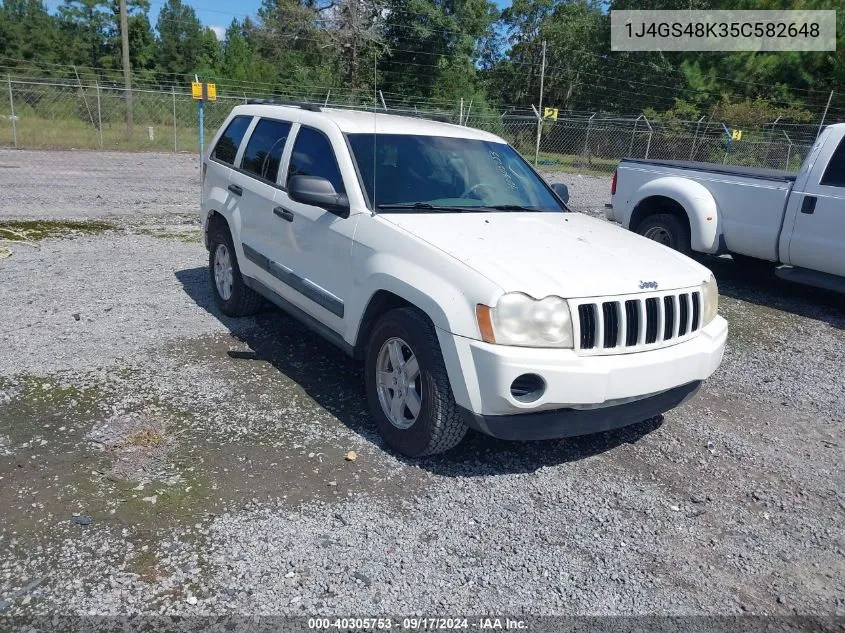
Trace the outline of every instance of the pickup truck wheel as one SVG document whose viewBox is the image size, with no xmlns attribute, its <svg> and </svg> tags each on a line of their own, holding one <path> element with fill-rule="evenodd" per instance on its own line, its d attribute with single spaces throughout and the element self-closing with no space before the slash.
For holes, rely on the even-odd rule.
<svg viewBox="0 0 845 633">
<path fill-rule="evenodd" d="M 258 311 L 263 301 L 261 296 L 245 285 L 240 271 L 232 239 L 227 227 L 218 224 L 209 230 L 209 271 L 215 302 L 223 313 L 229 316 L 238 317 L 251 315 Z"/>
<path fill-rule="evenodd" d="M 691 254 L 690 238 L 688 229 L 676 216 L 669 214 L 655 214 L 644 219 L 636 228 L 637 233 L 687 255 Z"/>
<path fill-rule="evenodd" d="M 366 355 L 365 381 L 370 408 L 378 429 L 388 445 L 405 456 L 418 457 L 447 451 L 457 445 L 463 438 L 467 430 L 456 405 L 434 328 L 427 318 L 415 309 L 403 308 L 390 311 L 377 323 L 371 335 Z"/>
</svg>

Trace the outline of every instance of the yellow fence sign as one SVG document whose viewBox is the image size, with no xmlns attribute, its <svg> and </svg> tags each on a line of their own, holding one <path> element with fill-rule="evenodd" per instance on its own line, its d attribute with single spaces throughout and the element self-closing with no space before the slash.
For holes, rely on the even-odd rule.
<svg viewBox="0 0 845 633">
<path fill-rule="evenodd" d="M 731 132 L 731 138 L 733 141 L 737 141 L 741 140 L 742 136 L 742 131 L 737 129 L 733 129 Z"/>
<path fill-rule="evenodd" d="M 212 83 L 192 82 L 191 87 L 192 96 L 194 100 L 211 101 L 216 101 L 217 97 L 216 92 L 216 84 Z"/>
<path fill-rule="evenodd" d="M 550 119 L 557 120 L 558 116 L 558 108 L 545 107 L 543 117 L 545 119 Z"/>
</svg>

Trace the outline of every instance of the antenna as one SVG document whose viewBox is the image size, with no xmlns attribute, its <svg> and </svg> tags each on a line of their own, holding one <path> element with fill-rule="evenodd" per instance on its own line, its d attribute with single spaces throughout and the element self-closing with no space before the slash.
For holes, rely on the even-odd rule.
<svg viewBox="0 0 845 633">
<path fill-rule="evenodd" d="M 373 206 L 372 213 L 376 214 L 376 180 L 377 158 L 377 146 L 376 142 L 377 134 L 377 97 L 379 93 L 377 85 L 377 53 L 374 49 L 374 86 L 373 109 L 374 132 L 373 135 L 373 185 L 372 189 L 373 193 L 373 198 L 372 202 Z"/>
</svg>

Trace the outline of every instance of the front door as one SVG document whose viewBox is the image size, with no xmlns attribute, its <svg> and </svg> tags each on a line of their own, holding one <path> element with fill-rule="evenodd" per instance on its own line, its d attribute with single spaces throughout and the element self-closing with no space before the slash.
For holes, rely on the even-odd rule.
<svg viewBox="0 0 845 633">
<path fill-rule="evenodd" d="M 793 191 L 789 197 L 796 199 L 790 203 L 797 205 L 794 226 L 789 245 L 789 263 L 796 266 L 841 276 L 845 276 L 845 139 L 843 139 L 832 154 L 821 178 L 815 183 L 812 172 L 800 191 Z"/>
<path fill-rule="evenodd" d="M 351 290 L 352 277 L 350 271 L 351 246 L 357 215 L 344 218 L 322 208 L 293 201 L 285 190 L 278 190 L 275 201 L 280 211 L 287 213 L 286 218 L 277 218 L 273 238 L 272 259 L 282 267 L 278 272 L 289 288 L 283 296 L 339 333 L 344 334 L 345 303 Z M 286 175 L 286 184 L 295 175 L 319 176 L 328 179 L 338 193 L 345 193 L 346 189 L 331 141 L 325 133 L 312 127 L 300 126 L 294 140 Z"/>
</svg>

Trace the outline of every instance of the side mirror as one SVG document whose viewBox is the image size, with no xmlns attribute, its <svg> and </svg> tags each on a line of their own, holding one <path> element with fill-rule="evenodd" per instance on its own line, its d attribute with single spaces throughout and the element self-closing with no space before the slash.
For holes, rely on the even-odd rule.
<svg viewBox="0 0 845 633">
<path fill-rule="evenodd" d="M 305 176 L 299 175 L 291 178 L 288 187 L 288 193 L 291 199 L 297 202 L 323 208 L 342 217 L 348 217 L 350 208 L 347 196 L 336 192 L 331 182 L 327 179 L 315 176 Z"/>
<path fill-rule="evenodd" d="M 553 190 L 564 203 L 569 203 L 569 193 L 568 188 L 565 184 L 561 183 L 555 183 L 551 185 Z"/>
</svg>

